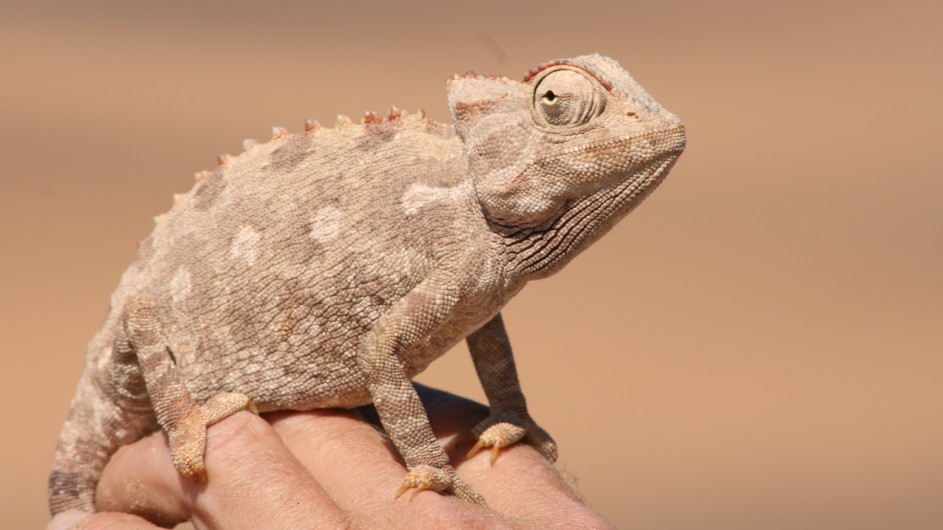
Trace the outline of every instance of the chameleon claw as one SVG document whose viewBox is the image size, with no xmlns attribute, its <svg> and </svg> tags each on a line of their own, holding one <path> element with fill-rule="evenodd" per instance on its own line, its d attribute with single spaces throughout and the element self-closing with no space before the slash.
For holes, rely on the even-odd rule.
<svg viewBox="0 0 943 530">
<path fill-rule="evenodd" d="M 501 422 L 490 426 L 480 434 L 477 442 L 467 454 L 467 459 L 477 454 L 482 448 L 491 447 L 490 464 L 492 467 L 497 459 L 502 448 L 511 446 L 523 439 L 526 433 L 525 429 L 519 426 L 505 422 Z"/>
<path fill-rule="evenodd" d="M 479 451 L 485 447 L 485 443 L 481 440 L 478 440 L 476 444 L 466 453 L 466 458 L 471 458 L 476 455 Z"/>
<path fill-rule="evenodd" d="M 397 491 L 394 496 L 394 501 L 399 499 L 410 487 L 408 483 L 403 483 Z"/>
<path fill-rule="evenodd" d="M 399 499 L 404 493 L 410 489 L 415 488 L 413 492 L 410 496 L 408 502 L 412 502 L 419 493 L 428 489 L 429 489 L 429 485 L 427 484 L 414 485 L 407 481 L 398 489 L 394 496 L 394 501 Z"/>
<path fill-rule="evenodd" d="M 412 502 L 420 492 L 427 490 L 430 487 L 427 485 L 421 485 L 416 488 L 411 495 L 408 502 Z"/>
<path fill-rule="evenodd" d="M 441 492 L 446 490 L 452 486 L 457 478 L 451 468 L 445 469 L 441 469 L 426 465 L 418 465 L 408 471 L 406 476 L 402 484 L 394 495 L 394 501 L 398 499 L 408 490 L 414 489 L 409 499 L 409 503 L 421 492 L 427 490 Z"/>
<path fill-rule="evenodd" d="M 490 445 L 480 440 L 466 453 L 466 458 L 471 458 L 483 449 Z M 491 449 L 490 460 L 489 465 L 493 467 L 499 455 L 500 450 L 503 446 L 499 444 L 492 444 Z"/>
</svg>

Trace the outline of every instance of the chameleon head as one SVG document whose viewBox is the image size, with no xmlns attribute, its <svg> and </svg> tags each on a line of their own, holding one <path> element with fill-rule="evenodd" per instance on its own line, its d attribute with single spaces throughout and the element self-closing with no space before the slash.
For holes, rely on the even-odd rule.
<svg viewBox="0 0 943 530">
<path fill-rule="evenodd" d="M 685 134 L 681 121 L 655 101 L 616 61 L 596 54 L 549 62 L 529 72 L 521 84 L 502 78 L 467 74 L 450 80 L 449 101 L 458 134 L 463 140 L 478 199 L 488 220 L 497 225 L 516 229 L 550 227 L 571 216 L 567 213 L 593 202 L 593 219 L 582 218 L 579 223 L 585 226 L 582 239 L 593 240 L 629 211 L 661 180 L 685 147 Z"/>
</svg>

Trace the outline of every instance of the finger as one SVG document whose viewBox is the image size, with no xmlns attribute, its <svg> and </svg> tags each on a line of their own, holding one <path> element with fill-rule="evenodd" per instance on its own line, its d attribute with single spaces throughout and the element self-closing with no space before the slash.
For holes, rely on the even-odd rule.
<svg viewBox="0 0 943 530">
<path fill-rule="evenodd" d="M 343 524 L 343 514 L 264 420 L 247 412 L 240 412 L 210 427 L 208 431 L 205 459 L 208 483 L 194 484 L 181 477 L 172 465 L 165 436 L 158 434 L 121 449 L 107 466 L 97 489 L 96 500 L 99 510 L 137 513 L 159 524 L 170 524 L 191 518 L 194 526 L 201 529 L 249 527 L 258 528 L 282 528 L 312 526 L 334 527 Z"/>
<path fill-rule="evenodd" d="M 608 528 L 608 524 L 586 506 L 582 499 L 570 486 L 559 471 L 532 446 L 520 443 L 502 450 L 501 457 L 493 466 L 489 465 L 490 455 L 486 452 L 481 453 L 461 464 L 458 468 L 469 484 L 485 497 L 490 507 L 513 518 L 532 521 L 540 528 L 555 528 L 564 520 L 569 527 Z M 585 521 L 579 524 L 575 521 Z"/>
<path fill-rule="evenodd" d="M 389 496 L 402 482 L 405 470 L 378 429 L 358 420 L 351 412 L 313 411 L 309 413 L 272 415 L 269 419 L 286 444 L 326 489 L 331 492 L 338 504 L 352 514 L 352 520 L 371 526 L 370 521 L 394 521 L 403 526 L 419 525 L 433 513 L 437 518 L 448 517 L 458 526 L 467 525 L 468 521 L 507 523 L 497 512 L 542 522 L 541 526 L 554 527 L 562 520 L 590 522 L 598 527 L 607 527 L 605 521 L 597 519 L 580 501 L 549 462 L 532 447 L 523 445 L 509 449 L 508 465 L 492 474 L 486 467 L 464 463 L 464 455 L 474 442 L 469 430 L 487 415 L 487 409 L 478 404 L 441 391 L 420 387 L 420 394 L 429 412 L 435 433 L 460 471 L 497 511 L 458 501 L 454 497 L 425 493 L 418 496 L 415 503 L 391 503 Z M 519 505 L 530 502 L 530 507 Z"/>
<path fill-rule="evenodd" d="M 377 429 L 361 420 L 355 412 L 330 409 L 298 413 L 279 413 L 267 416 L 275 430 L 289 448 L 323 487 L 331 493 L 338 504 L 349 510 L 364 504 L 375 506 L 386 505 L 402 481 L 406 470 L 390 448 L 385 438 Z"/>
<path fill-rule="evenodd" d="M 425 491 L 408 502 L 408 495 L 396 502 L 393 497 L 406 475 L 406 470 L 381 432 L 351 411 L 319 410 L 304 413 L 278 414 L 268 416 L 275 430 L 295 455 L 332 496 L 337 504 L 348 513 L 350 524 L 355 527 L 394 527 L 427 528 L 430 520 L 436 520 L 441 527 L 463 527 L 471 520 L 481 521 L 494 519 L 494 513 L 453 497 Z"/>
<path fill-rule="evenodd" d="M 46 530 L 137 530 L 160 529 L 156 526 L 137 516 L 123 513 L 101 513 L 91 514 L 78 510 L 68 510 L 55 516 L 48 526 Z"/>
<path fill-rule="evenodd" d="M 428 413 L 436 435 L 447 442 L 446 447 L 458 472 L 486 499 L 488 506 L 500 513 L 519 519 L 536 522 L 541 527 L 552 528 L 564 521 L 569 525 L 581 521 L 576 527 L 605 528 L 611 526 L 586 506 L 577 492 L 569 485 L 556 467 L 534 447 L 523 441 L 501 449 L 501 458 L 490 466 L 492 455 L 487 451 L 465 459 L 468 448 L 473 447 L 475 439 L 470 430 L 487 416 L 487 408 L 475 402 L 438 390 L 416 385 Z"/>
</svg>

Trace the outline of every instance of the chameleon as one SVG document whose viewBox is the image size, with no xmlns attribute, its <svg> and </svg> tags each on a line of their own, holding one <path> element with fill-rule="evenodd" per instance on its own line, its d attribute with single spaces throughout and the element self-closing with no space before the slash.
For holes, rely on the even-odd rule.
<svg viewBox="0 0 943 530">
<path fill-rule="evenodd" d="M 372 405 L 407 471 L 398 492 L 431 490 L 479 504 L 485 500 L 458 476 L 436 440 L 411 379 L 462 339 L 466 341 L 490 407 L 490 415 L 471 431 L 478 439 L 470 454 L 490 447 L 492 464 L 500 449 L 524 441 L 552 461 L 558 456 L 555 441 L 530 417 L 500 310 L 530 281 L 552 275 L 616 224 L 661 183 L 684 149 L 686 138 L 682 121 L 663 107 L 612 58 L 593 54 L 547 62 L 527 72 L 522 81 L 470 72 L 446 80 L 452 125 L 394 108 L 385 116 L 368 111 L 358 125 L 342 115 L 333 129 L 310 120 L 295 134 L 277 126 L 269 142 L 246 141 L 239 156 L 221 155 L 215 170 L 199 172 L 189 193 L 175 195 L 172 209 L 158 218 L 112 296 L 103 325 L 88 346 L 87 361 L 58 440 L 47 488 L 52 514 L 72 508 L 95 511 L 94 489 L 108 460 L 117 449 L 160 429 L 167 434 L 174 466 L 186 479 L 207 480 L 203 459 L 207 426 L 246 408 L 258 412 Z"/>
</svg>

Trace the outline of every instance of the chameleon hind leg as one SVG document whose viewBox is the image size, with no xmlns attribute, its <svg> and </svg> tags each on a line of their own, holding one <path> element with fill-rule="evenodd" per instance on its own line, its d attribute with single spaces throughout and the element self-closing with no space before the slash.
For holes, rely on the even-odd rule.
<svg viewBox="0 0 943 530">
<path fill-rule="evenodd" d="M 184 476 L 194 482 L 207 480 L 203 459 L 207 427 L 241 410 L 256 411 L 248 397 L 239 393 L 222 393 L 201 404 L 196 403 L 182 381 L 174 359 L 164 338 L 158 313 L 152 301 L 145 297 L 137 297 L 130 300 L 125 307 L 122 324 L 115 342 L 116 353 L 135 356 L 144 380 L 145 386 L 158 423 L 168 436 L 174 466 Z"/>
</svg>

